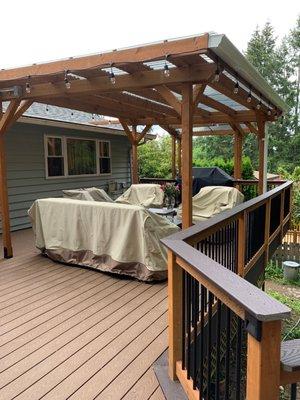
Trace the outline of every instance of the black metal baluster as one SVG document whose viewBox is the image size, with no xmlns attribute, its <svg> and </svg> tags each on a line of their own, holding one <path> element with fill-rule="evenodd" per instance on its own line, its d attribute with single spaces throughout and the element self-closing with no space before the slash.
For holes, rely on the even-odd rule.
<svg viewBox="0 0 300 400">
<path fill-rule="evenodd" d="M 216 377 L 215 394 L 215 398 L 216 400 L 220 400 L 220 372 L 221 352 L 221 319 L 222 305 L 220 300 L 218 300 L 217 303 L 217 318 L 216 347 Z"/>
<path fill-rule="evenodd" d="M 203 387 L 204 389 L 203 379 L 204 353 L 204 319 L 205 305 L 204 307 L 205 301 L 205 291 L 203 285 L 200 285 L 200 293 L 201 297 L 200 304 L 200 350 L 199 371 L 199 383 L 200 399 L 204 397 L 203 394 Z"/>
<path fill-rule="evenodd" d="M 212 387 L 211 378 L 212 362 L 211 357 L 212 337 L 212 308 L 214 296 L 211 292 L 209 292 L 208 297 L 209 297 L 208 306 L 208 318 L 207 327 L 208 331 L 207 350 L 207 398 L 211 400 L 211 385 Z"/>
<path fill-rule="evenodd" d="M 242 346 L 242 323 L 241 319 L 238 317 L 237 327 L 237 331 L 236 352 L 236 394 L 235 398 L 236 400 L 240 400 L 241 396 L 240 394 L 241 390 L 241 366 Z"/>
<path fill-rule="evenodd" d="M 193 350 L 194 348 L 193 357 L 193 388 L 195 391 L 196 387 L 197 367 L 197 330 L 198 312 L 199 286 L 198 282 L 194 279 L 192 280 L 194 281 L 193 288 L 193 319 L 192 323 L 193 327 L 193 341 L 194 345 Z"/>
<path fill-rule="evenodd" d="M 231 311 L 227 306 L 226 311 L 226 344 L 225 365 L 225 400 L 229 400 L 230 379 L 230 358 L 231 350 L 230 346 L 231 342 Z"/>
<path fill-rule="evenodd" d="M 292 385 L 291 383 L 291 400 L 296 400 L 297 398 L 297 383 L 293 383 Z"/>
<path fill-rule="evenodd" d="M 186 276 L 187 274 L 183 268 L 182 271 L 182 368 L 185 369 L 186 365 Z"/>
<path fill-rule="evenodd" d="M 187 272 L 187 302 L 186 300 L 187 306 L 187 313 L 186 318 L 187 324 L 186 326 L 187 330 L 187 353 L 186 360 L 187 378 L 190 379 L 191 355 L 191 277 Z"/>
</svg>

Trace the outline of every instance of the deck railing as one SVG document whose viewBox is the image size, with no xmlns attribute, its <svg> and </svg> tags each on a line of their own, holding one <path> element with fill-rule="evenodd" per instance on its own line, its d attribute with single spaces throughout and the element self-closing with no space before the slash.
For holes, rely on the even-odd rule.
<svg viewBox="0 0 300 400">
<path fill-rule="evenodd" d="M 259 184 L 258 180 L 254 179 L 244 180 L 245 179 L 234 180 L 234 186 L 240 190 L 244 195 L 245 196 L 245 200 L 249 200 L 258 196 L 259 194 Z M 269 191 L 280 185 L 281 185 L 286 181 L 282 180 L 268 180 L 267 183 L 267 190 Z"/>
<path fill-rule="evenodd" d="M 278 399 L 280 382 L 293 383 L 280 373 L 281 320 L 289 316 L 289 309 L 263 292 L 265 265 L 280 243 L 289 226 L 291 206 L 291 182 L 287 182 L 274 189 L 226 212 L 163 240 L 168 249 L 169 297 L 169 374 L 172 379 L 179 379 L 189 399 L 226 399 L 269 400 Z"/>
</svg>

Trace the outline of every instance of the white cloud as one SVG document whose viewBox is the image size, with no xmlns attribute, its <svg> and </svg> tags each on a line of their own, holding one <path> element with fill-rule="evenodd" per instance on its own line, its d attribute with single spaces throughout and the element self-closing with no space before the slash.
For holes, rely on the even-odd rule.
<svg viewBox="0 0 300 400">
<path fill-rule="evenodd" d="M 253 0 L 249 2 L 230 0 L 225 1 L 217 0 L 206 2 L 199 0 L 130 0 L 126 1 L 118 0 L 105 1 L 99 0 L 72 1 L 68 0 L 56 0 L 46 1 L 30 0 L 24 1 L 10 0 L 1 4 L 1 26 L 2 40 L 0 52 L 0 68 L 4 68 L 97 52 L 170 38 L 196 34 L 202 32 L 213 31 L 226 34 L 229 38 L 240 50 L 244 50 L 251 34 L 257 25 L 263 25 L 268 19 L 274 26 L 277 33 L 281 36 L 285 35 L 294 26 L 297 16 L 300 11 L 299 4 L 296 0 L 287 0 L 283 3 L 266 0 Z"/>
</svg>

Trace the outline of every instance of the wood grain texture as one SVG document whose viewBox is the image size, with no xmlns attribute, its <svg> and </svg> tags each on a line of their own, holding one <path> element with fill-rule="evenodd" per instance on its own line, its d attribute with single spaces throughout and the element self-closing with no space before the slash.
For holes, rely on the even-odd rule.
<svg viewBox="0 0 300 400">
<path fill-rule="evenodd" d="M 279 395 L 280 375 L 280 356 L 281 334 L 281 321 L 263 322 L 262 329 L 262 336 L 261 341 L 258 341 L 248 333 L 247 362 L 247 385 L 246 394 L 247 400 L 278 400 Z"/>
</svg>

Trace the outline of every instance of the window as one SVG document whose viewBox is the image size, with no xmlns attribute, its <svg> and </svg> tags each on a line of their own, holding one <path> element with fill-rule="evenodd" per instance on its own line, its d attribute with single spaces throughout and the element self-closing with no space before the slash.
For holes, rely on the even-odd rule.
<svg viewBox="0 0 300 400">
<path fill-rule="evenodd" d="M 71 139 L 69 137 L 67 140 L 67 153 L 68 171 L 68 175 L 82 175 L 95 174 L 97 173 L 96 160 L 96 142 L 93 140 Z"/>
<path fill-rule="evenodd" d="M 90 139 L 63 137 L 55 137 L 45 136 L 45 144 L 46 166 L 47 177 L 62 177 L 88 175 L 94 175 L 111 174 L 111 155 L 110 142 L 106 141 Z"/>
<path fill-rule="evenodd" d="M 99 166 L 100 174 L 110 174 L 111 172 L 111 165 L 110 146 L 110 142 L 106 141 L 99 141 Z"/>
<path fill-rule="evenodd" d="M 56 176 L 64 176 L 64 162 L 63 151 L 62 140 L 61 138 L 53 137 L 47 137 L 46 147 L 47 151 L 47 169 L 48 175 L 49 177 Z"/>
</svg>

